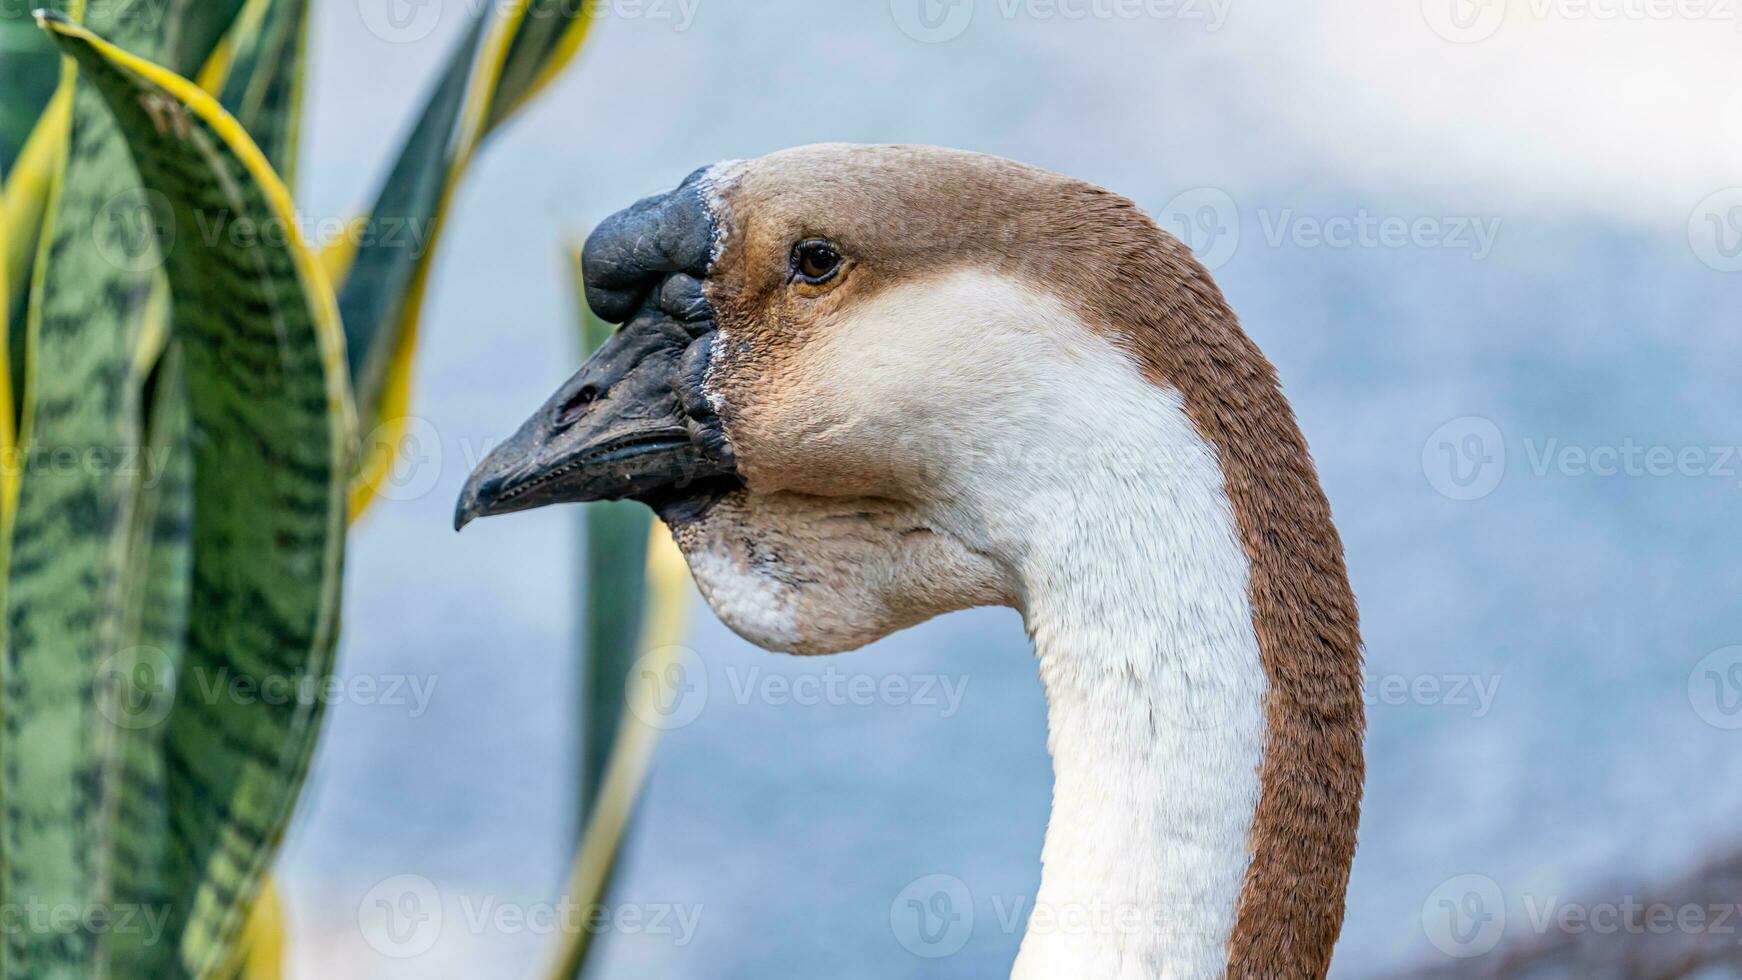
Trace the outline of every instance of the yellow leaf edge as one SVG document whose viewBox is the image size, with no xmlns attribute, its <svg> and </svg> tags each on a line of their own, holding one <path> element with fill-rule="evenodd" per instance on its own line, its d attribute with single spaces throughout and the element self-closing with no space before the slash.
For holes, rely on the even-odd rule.
<svg viewBox="0 0 1742 980">
<path fill-rule="evenodd" d="M 650 601 L 640 633 L 644 652 L 632 677 L 628 678 L 626 694 L 635 710 L 624 714 L 615 736 L 598 797 L 569 873 L 564 899 L 583 909 L 604 903 L 606 886 L 650 768 L 660 729 L 639 719 L 657 716 L 657 678 L 665 676 L 665 668 L 676 662 L 679 645 L 688 631 L 691 606 L 691 578 L 685 559 L 664 524 L 656 522 L 651 529 L 646 572 Z M 553 961 L 545 975 L 548 980 L 573 980 L 585 960 L 594 935 L 583 927 L 563 929 Z"/>
<path fill-rule="evenodd" d="M 346 472 L 355 443 L 356 417 L 348 381 L 342 329 L 334 291 L 322 265 L 302 239 L 290 193 L 245 129 L 205 89 L 173 72 L 119 48 L 78 25 L 38 13 L 38 25 L 56 35 L 87 45 L 107 61 L 159 87 L 211 127 L 259 186 L 274 216 L 285 230 L 286 245 L 303 288 L 317 338 L 326 386 L 329 417 L 334 420 L 333 463 L 336 472 Z M 282 910 L 270 874 L 265 874 L 254 904 L 246 912 L 250 931 L 257 918 L 280 923 L 275 947 L 247 954 L 243 975 L 250 980 L 276 980 L 278 968 L 266 965 L 282 961 Z M 322 577 L 337 576 L 340 549 L 331 549 Z M 323 627 L 329 631 L 337 628 L 334 614 Z M 326 638 L 317 637 L 316 646 L 326 644 Z M 342 496 L 334 506 L 342 506 Z"/>
<path fill-rule="evenodd" d="M 372 416 L 379 422 L 371 432 L 364 434 L 361 466 L 350 492 L 349 519 L 355 525 L 380 493 L 383 483 L 391 473 L 397 450 L 409 425 L 411 375 L 424 296 L 441 231 L 457 187 L 483 135 L 485 117 L 513 39 L 524 22 L 531 0 L 517 0 L 493 27 L 470 78 L 453 161 L 444 180 L 426 244 L 409 281 L 378 410 Z"/>
</svg>

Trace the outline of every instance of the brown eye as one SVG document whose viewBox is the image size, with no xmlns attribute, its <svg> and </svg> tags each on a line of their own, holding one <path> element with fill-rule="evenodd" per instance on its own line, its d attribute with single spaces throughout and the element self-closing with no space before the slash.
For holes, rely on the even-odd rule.
<svg viewBox="0 0 1742 980">
<path fill-rule="evenodd" d="M 794 246 L 792 265 L 797 277 L 814 284 L 827 281 L 838 271 L 842 262 L 841 256 L 830 243 L 823 241 L 806 241 Z"/>
</svg>

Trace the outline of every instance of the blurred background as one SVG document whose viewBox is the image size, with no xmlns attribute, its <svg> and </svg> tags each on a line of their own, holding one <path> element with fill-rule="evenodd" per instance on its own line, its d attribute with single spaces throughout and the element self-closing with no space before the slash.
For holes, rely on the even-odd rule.
<svg viewBox="0 0 1742 980">
<path fill-rule="evenodd" d="M 461 188 L 428 298 L 413 411 L 428 424 L 409 471 L 353 537 L 339 675 L 385 693 L 336 702 L 280 867 L 295 977 L 525 977 L 544 964 L 574 836 L 579 511 L 559 507 L 450 532 L 451 506 L 470 467 L 579 365 L 563 247 L 606 215 L 710 162 L 821 140 L 940 143 L 1008 156 L 1100 183 L 1136 199 L 1196 249 L 1279 372 L 1313 449 L 1345 543 L 1367 642 L 1369 783 L 1336 976 L 1385 977 L 1423 968 L 1479 974 L 1500 950 L 1590 933 L 1556 924 L 1565 908 L 1659 893 L 1742 845 L 1742 565 L 1735 552 L 1742 515 L 1742 111 L 1742 13 L 1725 0 L 1358 0 L 1332 5 L 1232 0 L 605 1 L 580 61 L 489 148 Z M 659 746 L 592 977 L 992 977 L 1009 970 L 1034 888 L 1050 790 L 1042 695 L 1018 615 L 1002 609 L 955 614 L 838 658 L 802 660 L 760 652 L 727 632 L 692 592 L 695 683 Z M 483 0 L 319 0 L 315 5 L 299 206 L 314 221 L 366 207 L 435 70 Z M 899 897 L 940 880 L 964 890 L 974 915 L 961 943 L 927 944 L 891 916 Z M 414 941 L 384 940 L 371 911 L 410 892 L 429 898 Z M 1742 950 L 1742 914 L 1705 928 Z"/>
</svg>

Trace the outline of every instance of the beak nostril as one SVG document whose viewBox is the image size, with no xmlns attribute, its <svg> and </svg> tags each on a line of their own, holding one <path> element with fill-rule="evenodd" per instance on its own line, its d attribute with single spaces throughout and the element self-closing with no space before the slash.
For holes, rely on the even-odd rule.
<svg viewBox="0 0 1742 980">
<path fill-rule="evenodd" d="M 589 384 L 584 386 L 578 391 L 559 408 L 555 422 L 556 427 L 565 427 L 574 423 L 584 415 L 589 405 L 598 399 L 600 393 L 595 385 Z"/>
</svg>

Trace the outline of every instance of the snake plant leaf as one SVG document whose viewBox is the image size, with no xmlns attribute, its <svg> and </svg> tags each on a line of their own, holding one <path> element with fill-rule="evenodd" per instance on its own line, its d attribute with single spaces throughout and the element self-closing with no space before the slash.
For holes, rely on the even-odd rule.
<svg viewBox="0 0 1742 980">
<path fill-rule="evenodd" d="M 645 505 L 628 501 L 590 503 L 584 509 L 584 585 L 580 631 L 582 762 L 579 811 L 583 826 L 591 816 L 624 713 L 626 683 L 639 650 L 647 588 L 645 575 L 652 515 Z M 579 312 L 581 354 L 583 360 L 605 342 L 615 328 L 596 317 L 584 299 L 579 248 L 571 249 L 570 265 Z"/>
<path fill-rule="evenodd" d="M 494 128 L 537 95 L 567 66 L 579 49 L 593 23 L 596 0 L 529 0 L 520 26 L 512 39 L 492 101 L 486 128 Z"/>
<path fill-rule="evenodd" d="M 662 524 L 651 531 L 646 567 L 647 611 L 638 639 L 641 655 L 622 695 L 632 709 L 622 717 L 613 737 L 603 779 L 592 803 L 564 896 L 566 900 L 584 909 L 604 903 L 621 848 L 652 761 L 660 729 L 641 719 L 660 717 L 657 679 L 681 664 L 679 645 L 687 634 L 693 586 L 684 558 Z M 552 980 L 573 980 L 581 976 L 595 936 L 594 929 L 565 929 L 547 976 Z M 635 576 L 638 570 L 619 567 L 615 574 Z"/>
<path fill-rule="evenodd" d="M 175 869 L 170 918 L 182 969 L 201 976 L 227 962 L 280 839 L 310 758 L 335 644 L 344 523 L 344 480 L 354 433 L 336 305 L 320 267 L 299 236 L 289 196 L 258 148 L 208 93 L 60 17 L 43 21 L 105 97 L 126 136 L 146 188 L 168 200 L 176 244 L 165 249 L 194 439 L 191 593 L 185 654 L 164 736 Z M 202 241 L 197 229 L 243 218 L 284 231 L 238 247 L 228 235 Z"/>
<path fill-rule="evenodd" d="M 335 253 L 332 258 L 346 268 L 338 299 L 347 334 L 349 366 L 364 435 L 362 463 L 350 504 L 352 520 L 358 518 L 390 474 L 401 437 L 399 422 L 409 409 L 410 359 L 415 346 L 416 315 L 406 313 L 416 282 L 423 277 L 436 216 L 442 207 L 453 162 L 454 135 L 485 26 L 482 16 L 474 21 L 450 57 L 387 177 L 361 235 L 347 237 L 357 243 L 354 254 Z"/>
<path fill-rule="evenodd" d="M 390 473 L 397 448 L 403 443 L 410 400 L 411 370 L 419 320 L 436 244 L 455 188 L 477 150 L 491 131 L 541 90 L 571 61 L 592 24 L 594 0 L 520 0 L 508 7 L 487 35 L 480 17 L 452 55 L 387 180 L 370 219 L 373 242 L 364 242 L 341 289 L 340 301 L 348 333 L 353 381 L 366 436 L 364 464 L 352 492 L 353 520 L 367 508 Z M 386 231 L 406 228 L 412 233 L 395 241 Z"/>
<path fill-rule="evenodd" d="M 9 93 L 0 104 L 8 111 L 28 107 L 21 115 L 29 135 L 15 155 L 8 153 L 3 203 L 0 208 L 5 213 L 1 292 L 9 301 L 0 303 L 0 315 L 10 327 L 7 344 L 0 354 L 8 362 L 6 379 L 13 396 L 12 414 L 15 420 L 23 413 L 18 403 L 26 391 L 23 376 L 30 277 L 38 252 L 38 238 L 52 180 L 57 170 L 70 119 L 73 85 L 55 86 L 61 76 L 59 51 L 28 15 L 33 6 L 56 6 L 51 3 L 21 3 L 0 10 L 4 49 L 0 54 L 0 90 Z M 241 0 L 116 0 L 102 5 L 93 23 L 103 28 L 104 20 L 132 32 L 119 36 L 141 53 L 162 49 L 164 65 L 184 75 L 211 56 L 214 44 L 241 7 Z M 52 97 L 44 107 L 32 102 L 27 90 L 44 72 Z M 152 357 L 161 349 L 163 332 L 148 329 L 161 321 L 148 321 L 146 335 Z M 10 473 L 2 485 L 8 507 L 17 490 Z M 62 0 L 60 8 L 76 15 L 82 13 L 81 0 Z M 130 197 L 117 196 L 115 209 L 122 212 Z M 14 39 L 14 25 L 25 32 Z M 35 52 L 44 56 L 38 66 Z M 133 198 L 143 196 L 135 187 Z"/>
<path fill-rule="evenodd" d="M 103 663 L 118 650 L 122 580 L 133 484 L 124 464 L 127 448 L 139 445 L 138 391 L 126 383 L 140 309 L 148 294 L 158 245 L 147 228 L 150 201 L 138 194 L 138 178 L 112 117 L 95 88 L 81 83 L 72 91 L 69 124 L 56 145 L 27 318 L 19 442 L 41 463 L 22 466 L 7 548 L 4 755 L 0 784 L 5 806 L 4 894 L 77 909 L 104 906 L 110 874 L 102 789 L 118 743 L 105 716 L 113 707 L 113 689 L 94 682 Z M 54 980 L 88 976 L 100 952 L 101 932 L 83 923 L 6 931 L 7 975 Z M 126 5 L 100 4 L 90 18 L 147 50 L 157 45 L 149 18 L 131 16 Z M 63 85 L 72 86 L 77 70 L 63 63 Z"/>
<path fill-rule="evenodd" d="M 13 450 L 16 434 L 16 419 L 11 387 L 10 367 L 6 342 L 0 339 L 0 459 Z M 10 280 L 4 273 L 9 264 L 7 259 L 10 242 L 9 222 L 4 197 L 0 193 L 0 332 L 9 329 L 11 304 Z M 10 505 L 0 498 L 0 512 Z"/>
<path fill-rule="evenodd" d="M 379 336 L 391 341 L 391 325 L 400 317 L 407 293 L 427 243 L 422 240 L 440 205 L 452 158 L 454 134 L 486 21 L 475 20 L 450 56 L 437 83 L 431 91 L 378 196 L 367 226 L 378 231 L 360 243 L 338 297 L 347 332 L 349 364 L 365 428 L 370 427 L 371 408 L 379 399 L 394 344 L 376 342 Z"/>
<path fill-rule="evenodd" d="M 35 123 L 57 86 L 60 76 L 60 54 L 36 27 L 29 14 L 30 4 L 5 4 L 0 6 L 0 90 L 7 94 L 0 102 L 0 171 L 10 171 Z"/>
<path fill-rule="evenodd" d="M 233 53 L 219 101 L 248 132 L 286 186 L 293 186 L 308 25 L 307 0 L 249 0 L 230 42 Z"/>
<path fill-rule="evenodd" d="M 105 792 L 115 858 L 111 897 L 117 908 L 166 909 L 176 901 L 165 738 L 167 713 L 174 707 L 174 680 L 184 665 L 192 581 L 193 453 L 185 378 L 178 346 L 173 343 L 146 382 L 149 421 L 135 489 L 124 607 L 122 651 L 110 662 L 110 679 L 122 693 L 116 700 L 116 735 L 120 743 Z M 174 944 L 139 930 L 115 931 L 108 954 L 113 975 L 120 977 L 173 977 L 180 974 Z"/>
<path fill-rule="evenodd" d="M 200 72 L 202 89 L 219 95 L 221 104 L 250 135 L 287 187 L 292 184 L 297 145 L 308 15 L 306 0 L 249 0 L 224 41 L 222 52 L 213 52 Z M 148 304 L 134 365 L 142 377 L 153 368 L 169 337 L 169 308 L 168 286 L 160 277 Z"/>
<path fill-rule="evenodd" d="M 157 59 L 158 63 L 179 75 L 190 77 L 204 64 L 236 22 L 244 6 L 244 0 L 136 0 L 138 7 L 158 10 L 162 20 L 162 41 Z"/>
<path fill-rule="evenodd" d="M 9 303 L 1 309 L 9 325 L 6 345 L 7 379 L 13 398 L 14 432 L 24 389 L 23 374 L 30 279 L 39 248 L 39 238 L 51 186 L 59 172 L 71 111 L 73 86 L 69 83 L 57 89 L 7 175 L 3 193 L 6 239 L 4 272 Z M 7 508 L 15 501 L 17 474 L 6 473 L 3 485 Z"/>
</svg>

